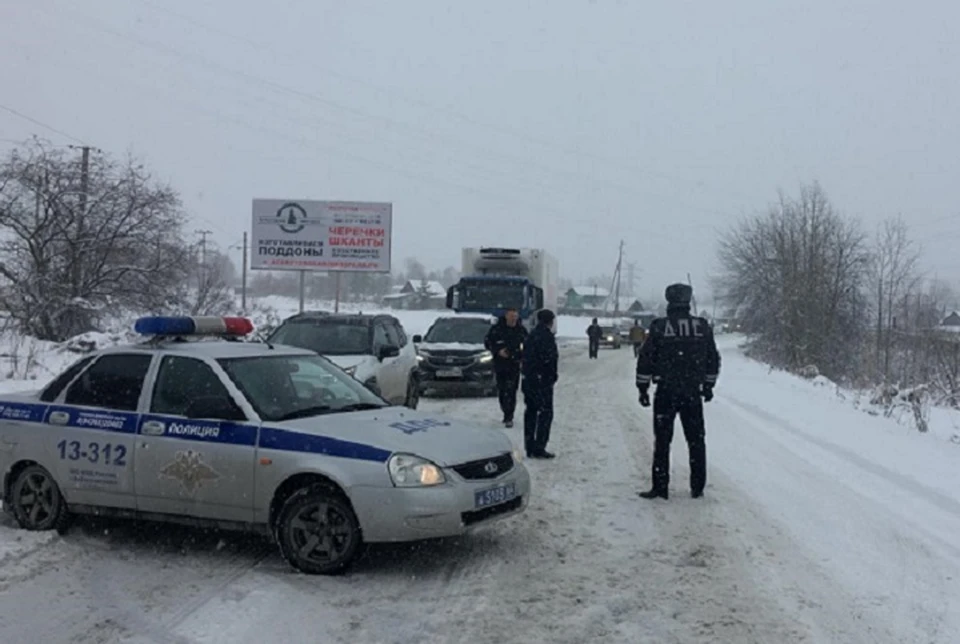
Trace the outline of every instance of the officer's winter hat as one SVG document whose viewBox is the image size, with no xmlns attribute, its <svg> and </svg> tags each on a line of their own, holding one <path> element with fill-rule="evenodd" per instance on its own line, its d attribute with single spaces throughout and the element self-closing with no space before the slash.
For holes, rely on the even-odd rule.
<svg viewBox="0 0 960 644">
<path fill-rule="evenodd" d="M 546 309 L 542 309 L 537 313 L 537 317 L 538 323 L 548 327 L 552 325 L 556 317 L 553 311 Z"/>
<path fill-rule="evenodd" d="M 693 290 L 691 286 L 681 283 L 676 283 L 667 287 L 665 291 L 665 297 L 669 307 L 689 307 L 692 300 Z"/>
</svg>

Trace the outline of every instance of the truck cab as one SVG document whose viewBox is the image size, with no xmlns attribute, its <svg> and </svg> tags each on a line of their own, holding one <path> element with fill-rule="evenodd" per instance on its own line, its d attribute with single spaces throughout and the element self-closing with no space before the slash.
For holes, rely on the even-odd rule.
<svg viewBox="0 0 960 644">
<path fill-rule="evenodd" d="M 517 309 L 522 319 L 527 319 L 543 306 L 543 290 L 524 277 L 478 275 L 464 277 L 447 291 L 447 307 L 459 313 L 483 313 L 501 317 L 507 309 Z"/>
<path fill-rule="evenodd" d="M 556 294 L 556 262 L 540 249 L 480 248 L 464 248 L 462 276 L 458 283 L 450 287 L 447 292 L 447 308 L 459 313 L 481 313 L 499 316 L 512 307 L 518 311 L 522 319 L 527 320 L 546 305 L 556 306 L 545 300 L 545 293 Z"/>
</svg>

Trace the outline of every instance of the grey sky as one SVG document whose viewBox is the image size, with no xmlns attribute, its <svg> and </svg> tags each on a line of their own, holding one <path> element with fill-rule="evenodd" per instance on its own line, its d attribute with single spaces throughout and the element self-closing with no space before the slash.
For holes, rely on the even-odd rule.
<svg viewBox="0 0 960 644">
<path fill-rule="evenodd" d="M 500 244 L 546 247 L 559 257 L 562 274 L 575 280 L 612 271 L 618 240 L 626 239 L 629 260 L 639 262 L 641 295 L 690 273 L 700 285 L 713 265 L 716 230 L 775 199 L 778 187 L 795 194 L 800 183 L 818 179 L 838 208 L 873 225 L 901 212 L 928 253 L 925 266 L 941 275 L 960 276 L 960 42 L 960 5 L 949 1 L 908 3 L 885 0 L 770 0 L 641 2 L 607 0 L 444 2 L 437 0 L 281 0 L 271 3 L 229 0 L 1 0 L 0 5 L 0 102 L 112 153 L 133 150 L 182 191 L 188 207 L 224 246 L 236 242 L 249 226 L 251 197 L 383 200 L 394 202 L 394 262 L 413 254 L 436 268 L 457 263 L 463 245 Z M 0 139 L 19 139 L 35 132 L 59 142 L 70 142 L 0 110 Z"/>
</svg>

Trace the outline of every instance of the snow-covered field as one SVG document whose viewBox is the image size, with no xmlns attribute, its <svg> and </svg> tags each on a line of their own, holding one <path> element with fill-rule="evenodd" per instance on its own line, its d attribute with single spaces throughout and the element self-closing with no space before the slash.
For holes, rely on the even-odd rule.
<svg viewBox="0 0 960 644">
<path fill-rule="evenodd" d="M 733 336 L 721 339 L 724 369 L 715 401 L 706 407 L 710 479 L 705 500 L 689 499 L 682 433 L 675 442 L 671 501 L 646 502 L 635 495 L 649 484 L 651 413 L 636 404 L 631 351 L 603 351 L 598 361 L 587 361 L 585 347 L 571 345 L 563 350 L 552 448 L 560 455 L 554 462 L 530 461 L 535 488 L 528 513 L 457 540 L 375 548 L 346 577 L 319 578 L 293 574 L 269 546 L 254 538 L 124 522 L 82 521 L 65 536 L 27 534 L 0 518 L 0 642 L 345 642 L 657 642 L 960 642 L 960 445 L 859 411 L 827 388 L 770 370 L 741 356 Z M 494 400 L 425 400 L 424 408 L 474 420 L 498 431 Z M 519 444 L 520 428 L 508 432 Z"/>
</svg>

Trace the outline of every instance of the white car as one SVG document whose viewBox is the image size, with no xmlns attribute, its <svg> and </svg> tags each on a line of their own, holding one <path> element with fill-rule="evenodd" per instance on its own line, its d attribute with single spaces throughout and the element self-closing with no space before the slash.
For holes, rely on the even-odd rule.
<svg viewBox="0 0 960 644">
<path fill-rule="evenodd" d="M 502 431 L 389 405 L 325 358 L 310 351 L 280 345 L 226 340 L 248 334 L 253 325 L 244 318 L 151 318 L 138 319 L 137 332 L 153 337 L 144 343 L 96 351 L 71 365 L 40 392 L 0 396 L 0 467 L 4 507 L 25 530 L 66 530 L 71 516 L 78 514 L 118 516 L 258 532 L 275 540 L 287 562 L 303 572 L 324 574 L 347 568 L 364 543 L 410 541 L 463 534 L 474 526 L 523 512 L 530 493 L 530 477 L 508 436 Z"/>
<path fill-rule="evenodd" d="M 326 357 L 391 403 L 415 409 L 419 403 L 420 391 L 417 352 L 398 319 L 390 315 L 334 314 L 319 312 L 305 312 L 288 318 L 266 338 L 266 343 L 287 345 L 316 352 Z"/>
</svg>

